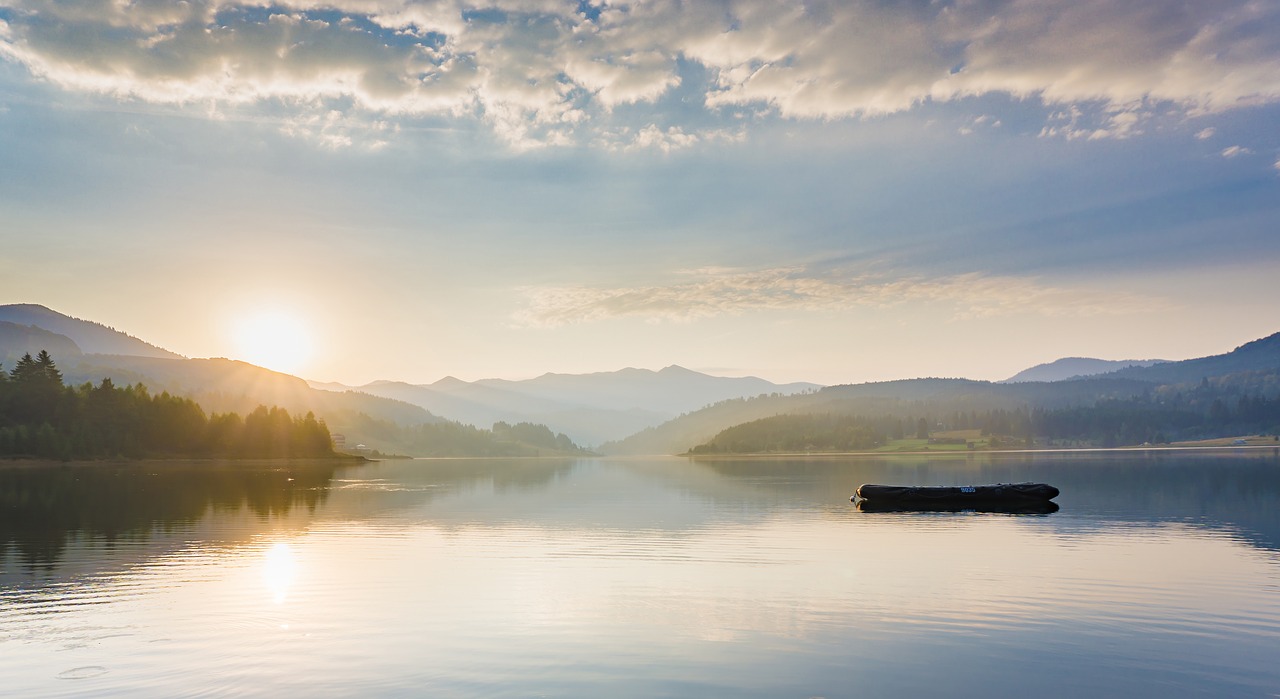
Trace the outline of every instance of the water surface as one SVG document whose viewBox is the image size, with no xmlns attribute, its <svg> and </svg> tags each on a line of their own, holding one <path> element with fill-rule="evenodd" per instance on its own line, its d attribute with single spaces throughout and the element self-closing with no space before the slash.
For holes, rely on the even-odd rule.
<svg viewBox="0 0 1280 699">
<path fill-rule="evenodd" d="M 818 697 L 987 696 L 1275 697 L 1280 687 L 1280 457 L 1270 450 L 1221 453 L 1100 453 L 691 461 L 682 459 L 389 461 L 356 467 L 186 464 L 0 469 L 0 685 L 11 696 L 220 696 L 643 697 L 666 696 Z M 862 482 L 958 484 L 1042 479 L 1062 489 L 1057 513 L 864 513 L 848 500 Z"/>
</svg>

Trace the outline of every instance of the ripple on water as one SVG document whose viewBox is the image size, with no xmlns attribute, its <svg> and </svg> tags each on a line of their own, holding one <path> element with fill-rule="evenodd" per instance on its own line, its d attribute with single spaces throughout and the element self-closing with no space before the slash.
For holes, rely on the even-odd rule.
<svg viewBox="0 0 1280 699">
<path fill-rule="evenodd" d="M 93 665 L 95 666 L 83 666 L 70 669 L 62 672 L 57 675 L 58 679 L 74 680 L 87 679 L 102 676 L 110 671 L 105 667 Z"/>
</svg>

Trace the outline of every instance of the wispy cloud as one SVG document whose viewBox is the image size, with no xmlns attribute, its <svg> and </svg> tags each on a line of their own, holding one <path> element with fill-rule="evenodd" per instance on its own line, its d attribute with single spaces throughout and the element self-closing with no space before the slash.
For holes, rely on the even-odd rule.
<svg viewBox="0 0 1280 699">
<path fill-rule="evenodd" d="M 833 119 L 904 112 L 920 104 L 995 93 L 1043 101 L 1066 119 L 1046 126 L 1045 135 L 1097 138 L 1136 136 L 1156 104 L 1196 115 L 1280 100 L 1280 5 L 1252 0 L 1196 0 L 1186 3 L 1036 0 L 1014 3 L 886 3 L 870 0 L 788 3 L 767 0 L 611 2 L 597 5 L 555 0 L 216 0 L 69 3 L 52 0 L 16 0 L 0 4 L 0 55 L 25 66 L 34 76 L 68 89 L 161 103 L 247 105 L 284 103 L 300 110 L 360 109 L 387 117 L 426 114 L 484 121 L 507 142 L 524 146 L 592 139 L 620 106 L 656 105 L 680 89 L 689 108 L 713 115 L 723 108 L 749 107 L 789 118 Z M 658 120 L 648 113 L 633 128 L 653 125 L 662 137 L 653 143 L 677 147 L 692 125 Z M 701 68 L 682 72 L 682 62 Z"/>
<path fill-rule="evenodd" d="M 1222 157 L 1227 158 L 1233 158 L 1239 156 L 1252 154 L 1252 151 L 1248 148 L 1237 145 L 1233 145 L 1222 150 L 1221 153 Z"/>
<path fill-rule="evenodd" d="M 1160 299 L 1105 291 L 1044 285 L 1032 278 L 991 276 L 976 273 L 943 277 L 893 277 L 869 274 L 816 274 L 799 267 L 747 271 L 715 268 L 685 271 L 677 282 L 663 285 L 606 288 L 581 286 L 531 287 L 520 289 L 526 305 L 513 316 L 519 326 L 550 327 L 620 318 L 637 318 L 653 322 L 687 322 L 710 317 L 761 311 L 797 310 L 808 311 L 835 310 L 863 307 L 883 308 L 912 303 L 931 303 L 947 309 L 954 318 L 974 318 L 1023 313 L 1084 316 L 1136 313 L 1162 307 Z"/>
</svg>

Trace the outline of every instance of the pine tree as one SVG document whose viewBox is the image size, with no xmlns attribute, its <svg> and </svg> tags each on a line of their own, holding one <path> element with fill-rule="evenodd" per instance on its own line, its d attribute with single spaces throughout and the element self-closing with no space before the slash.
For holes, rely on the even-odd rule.
<svg viewBox="0 0 1280 699">
<path fill-rule="evenodd" d="M 37 375 L 39 371 L 35 361 L 28 352 L 21 357 L 11 371 L 9 375 L 12 380 L 19 382 L 28 382 L 34 379 Z"/>
<path fill-rule="evenodd" d="M 61 373 L 57 368 L 47 350 L 43 349 L 37 355 L 35 362 L 38 369 L 43 378 L 50 382 L 55 382 L 61 386 L 63 382 L 63 378 Z"/>
</svg>

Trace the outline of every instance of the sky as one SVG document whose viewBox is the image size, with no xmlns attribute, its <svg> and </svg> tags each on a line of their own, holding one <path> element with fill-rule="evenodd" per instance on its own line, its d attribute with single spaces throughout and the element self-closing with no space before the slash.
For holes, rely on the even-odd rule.
<svg viewBox="0 0 1280 699">
<path fill-rule="evenodd" d="M 1280 1 L 923 0 L 896 2 L 441 0 L 126 1 L 0 0 L 0 303 L 34 303 L 111 326 L 190 357 L 237 357 L 321 381 L 480 379 L 681 366 L 714 374 L 830 384 L 931 376 L 1001 380 L 1031 365 L 1069 356 L 1178 359 L 1221 353 L 1280 328 Z"/>
</svg>

